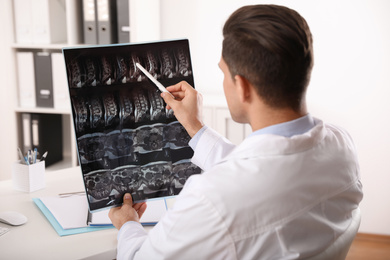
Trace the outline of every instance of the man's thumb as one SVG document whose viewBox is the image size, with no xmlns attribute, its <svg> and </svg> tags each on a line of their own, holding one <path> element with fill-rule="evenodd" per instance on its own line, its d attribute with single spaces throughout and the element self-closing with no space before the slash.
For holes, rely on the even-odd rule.
<svg viewBox="0 0 390 260">
<path fill-rule="evenodd" d="M 124 196 L 123 200 L 123 204 L 129 204 L 131 207 L 133 203 L 132 197 L 130 193 L 126 193 Z"/>
</svg>

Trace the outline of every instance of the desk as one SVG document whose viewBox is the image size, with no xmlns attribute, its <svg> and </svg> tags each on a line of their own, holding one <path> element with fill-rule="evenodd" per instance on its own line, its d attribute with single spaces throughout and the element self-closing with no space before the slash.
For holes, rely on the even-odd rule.
<svg viewBox="0 0 390 260">
<path fill-rule="evenodd" d="M 75 167 L 68 169 L 45 173 L 46 181 L 46 188 L 32 193 L 27 193 L 14 190 L 12 184 L 12 180 L 0 181 L 0 211 L 16 211 L 22 213 L 28 218 L 28 222 L 21 226 L 11 226 L 1 223 L 0 226 L 10 228 L 10 231 L 0 237 L 0 259 L 41 259 L 113 259 L 116 257 L 117 233 L 117 229 L 111 229 L 60 237 L 32 200 L 32 198 L 37 197 L 52 196 L 61 193 L 80 191 L 84 190 L 81 171 L 79 167 Z"/>
</svg>

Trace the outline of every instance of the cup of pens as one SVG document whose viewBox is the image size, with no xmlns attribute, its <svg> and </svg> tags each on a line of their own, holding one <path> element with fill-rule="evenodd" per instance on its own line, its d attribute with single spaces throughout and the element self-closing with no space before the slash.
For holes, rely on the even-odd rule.
<svg viewBox="0 0 390 260">
<path fill-rule="evenodd" d="M 12 176 L 14 189 L 17 190 L 27 192 L 33 192 L 45 188 L 45 160 L 47 153 L 47 151 L 41 158 L 37 158 L 38 153 L 36 149 L 33 151 L 28 151 L 25 157 L 18 147 L 19 158 L 20 156 L 20 161 L 14 163 L 13 168 Z"/>
</svg>

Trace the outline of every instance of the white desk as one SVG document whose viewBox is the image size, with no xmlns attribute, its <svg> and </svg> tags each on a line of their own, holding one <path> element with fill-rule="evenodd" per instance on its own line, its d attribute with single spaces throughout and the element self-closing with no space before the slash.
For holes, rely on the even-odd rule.
<svg viewBox="0 0 390 260">
<path fill-rule="evenodd" d="M 11 226 L 1 223 L 0 226 L 10 228 L 10 231 L 0 237 L 0 259 L 41 259 L 101 259 L 112 259 L 116 258 L 117 232 L 116 228 L 73 235 L 60 237 L 32 200 L 35 197 L 52 196 L 61 193 L 80 191 L 84 190 L 81 171 L 79 167 L 67 169 L 53 172 L 46 172 L 46 188 L 32 193 L 27 193 L 13 190 L 12 180 L 0 181 L 0 211 L 16 211 L 22 213 L 28 218 L 28 222 L 21 226 Z"/>
</svg>

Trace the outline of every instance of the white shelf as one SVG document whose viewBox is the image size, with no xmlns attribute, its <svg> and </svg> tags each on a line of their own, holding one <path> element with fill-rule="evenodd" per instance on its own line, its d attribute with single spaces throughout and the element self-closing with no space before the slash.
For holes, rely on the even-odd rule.
<svg viewBox="0 0 390 260">
<path fill-rule="evenodd" d="M 18 107 L 14 109 L 16 112 L 25 113 L 32 113 L 51 114 L 62 114 L 69 115 L 71 114 L 71 110 L 65 109 L 45 108 L 30 108 L 22 107 Z"/>
<path fill-rule="evenodd" d="M 42 50 L 40 49 L 49 50 L 62 50 L 62 48 L 71 47 L 76 47 L 89 46 L 85 44 L 74 44 L 62 43 L 44 44 L 25 44 L 13 43 L 11 47 L 15 49 L 31 49 Z"/>
<path fill-rule="evenodd" d="M 81 11 L 81 5 L 79 0 L 65 0 L 66 20 L 66 41 L 62 38 L 57 38 L 56 43 L 41 44 L 27 43 L 15 43 L 8 45 L 13 53 L 16 61 L 16 53 L 20 51 L 37 52 L 44 51 L 54 53 L 62 52 L 62 48 L 77 47 L 86 47 L 95 45 L 81 43 L 83 38 L 82 32 L 83 24 L 82 17 L 79 15 Z M 129 0 L 129 13 L 131 28 L 131 41 L 134 42 L 160 40 L 160 7 L 159 0 Z M 21 118 L 21 113 L 58 114 L 62 114 L 63 136 L 63 151 L 64 159 L 46 168 L 47 171 L 53 171 L 65 168 L 73 167 L 78 165 L 77 150 L 73 125 L 71 106 L 59 109 L 55 108 L 29 107 L 20 107 L 17 103 L 14 109 L 17 120 Z M 19 124 L 17 131 L 19 146 L 22 142 L 22 136 L 23 134 L 21 125 Z M 15 78 L 13 88 L 18 89 L 18 80 Z M 8 6 L 12 7 L 13 0 L 7 0 Z M 17 36 L 10 39 L 17 39 Z"/>
</svg>

